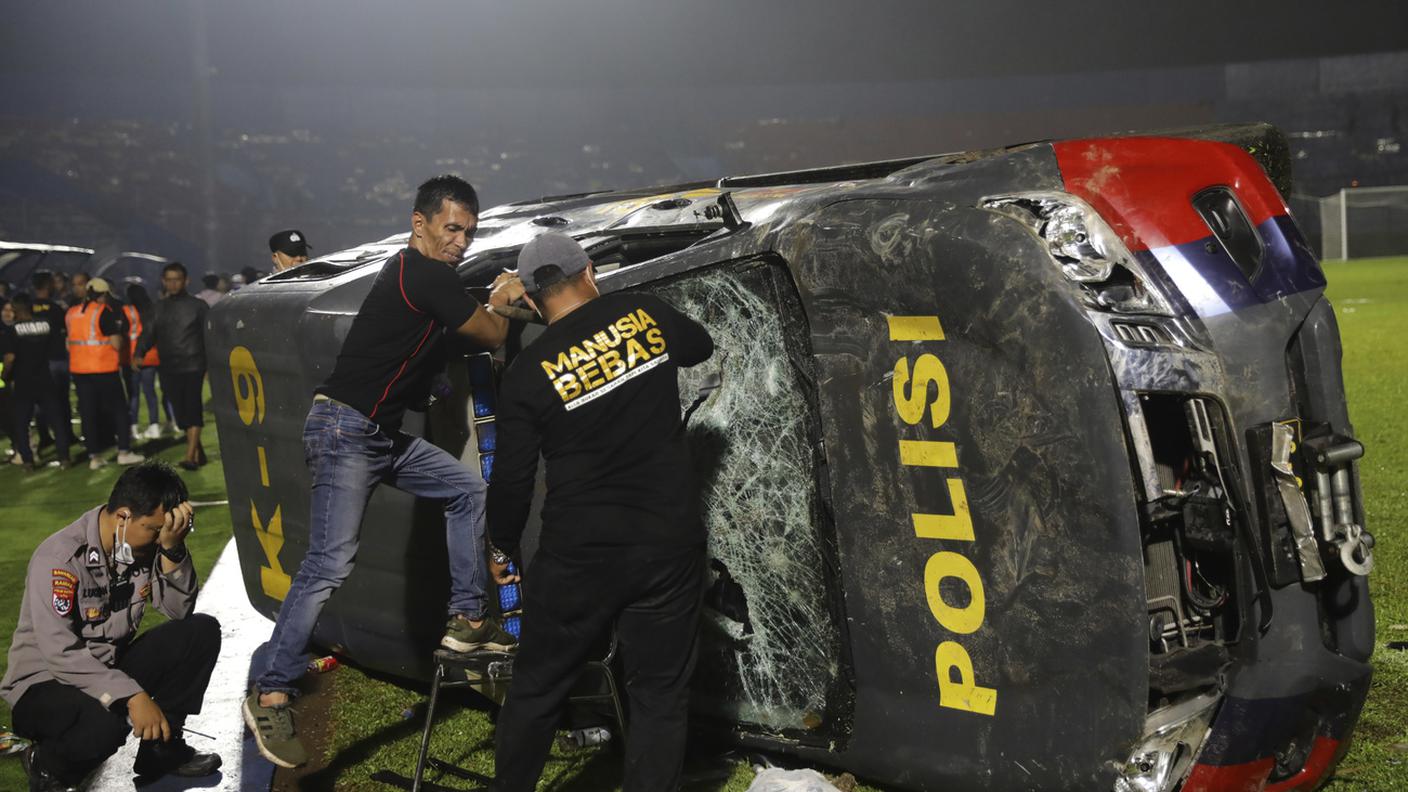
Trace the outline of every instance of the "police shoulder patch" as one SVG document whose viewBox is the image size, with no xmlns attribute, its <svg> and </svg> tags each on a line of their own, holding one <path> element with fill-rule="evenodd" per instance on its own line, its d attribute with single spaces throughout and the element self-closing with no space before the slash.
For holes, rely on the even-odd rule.
<svg viewBox="0 0 1408 792">
<path fill-rule="evenodd" d="M 52 602 L 53 608 L 56 614 L 61 617 L 67 617 L 72 609 L 73 601 L 73 597 L 72 593 L 64 594 L 55 591 L 52 597 Z"/>
</svg>

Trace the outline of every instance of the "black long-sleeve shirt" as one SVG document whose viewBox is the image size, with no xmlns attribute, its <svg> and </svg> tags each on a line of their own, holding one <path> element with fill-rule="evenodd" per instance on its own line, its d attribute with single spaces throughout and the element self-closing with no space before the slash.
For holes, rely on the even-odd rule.
<svg viewBox="0 0 1408 792">
<path fill-rule="evenodd" d="M 206 368 L 206 357 L 203 334 L 209 306 L 203 301 L 184 292 L 158 300 L 151 318 L 145 324 L 133 356 L 139 360 L 154 346 L 160 357 L 160 368 L 175 372 L 204 372 Z"/>
<path fill-rule="evenodd" d="M 594 299 L 557 321 L 518 355 L 505 373 L 500 387 L 496 455 L 487 500 L 487 525 L 492 543 L 506 552 L 516 552 L 530 508 L 539 453 L 546 461 L 547 497 L 543 512 L 542 548 L 558 549 L 575 545 L 690 544 L 702 541 L 702 527 L 691 516 L 691 466 L 682 438 L 677 369 L 701 363 L 713 354 L 713 340 L 703 326 L 652 295 L 619 292 Z"/>
</svg>

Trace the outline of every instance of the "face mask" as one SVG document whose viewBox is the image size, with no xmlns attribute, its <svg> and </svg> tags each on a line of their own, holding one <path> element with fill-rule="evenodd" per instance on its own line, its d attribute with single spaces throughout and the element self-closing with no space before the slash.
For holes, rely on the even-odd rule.
<svg viewBox="0 0 1408 792">
<path fill-rule="evenodd" d="M 125 538 L 126 528 L 128 520 L 120 518 L 117 525 L 113 556 L 115 562 L 127 565 L 132 565 L 135 561 L 133 550 L 129 543 L 126 542 Z"/>
</svg>

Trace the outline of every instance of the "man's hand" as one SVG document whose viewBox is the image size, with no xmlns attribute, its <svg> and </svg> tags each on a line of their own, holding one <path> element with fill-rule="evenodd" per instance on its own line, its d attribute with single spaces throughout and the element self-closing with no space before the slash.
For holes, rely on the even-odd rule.
<svg viewBox="0 0 1408 792">
<path fill-rule="evenodd" d="M 127 702 L 128 714 L 133 727 L 133 734 L 143 740 L 154 740 L 169 741 L 171 737 L 171 728 L 162 710 L 144 690 L 129 698 Z"/>
<path fill-rule="evenodd" d="M 158 539 L 161 546 L 169 550 L 181 545 L 193 526 L 193 508 L 189 501 L 183 501 L 179 505 L 167 512 Z"/>
<path fill-rule="evenodd" d="M 508 570 L 510 561 L 506 560 L 502 564 L 495 561 L 492 555 L 489 561 L 489 569 L 496 584 L 503 585 L 518 582 L 520 578 L 518 574 L 510 574 Z"/>
<path fill-rule="evenodd" d="M 509 319 L 494 312 L 493 309 L 506 307 L 512 302 L 522 297 L 525 292 L 522 282 L 514 272 L 503 272 L 493 282 L 484 309 L 475 311 L 467 321 L 455 331 L 459 334 L 465 336 L 486 349 L 496 349 L 504 343 L 509 329 Z"/>
<path fill-rule="evenodd" d="M 507 306 L 522 298 L 525 293 L 525 289 L 516 272 L 502 272 L 493 282 L 488 299 L 489 304 L 498 307 Z"/>
</svg>

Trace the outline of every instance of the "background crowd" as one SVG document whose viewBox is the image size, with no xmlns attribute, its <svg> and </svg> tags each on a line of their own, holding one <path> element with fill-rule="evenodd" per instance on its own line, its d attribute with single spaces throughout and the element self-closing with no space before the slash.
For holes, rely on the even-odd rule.
<svg viewBox="0 0 1408 792">
<path fill-rule="evenodd" d="M 164 268 L 161 283 L 150 290 L 138 278 L 115 284 L 83 273 L 33 272 L 26 284 L 0 284 L 0 425 L 11 446 L 4 452 L 8 462 L 32 471 L 40 466 L 67 467 L 83 461 L 77 451 L 83 451 L 92 470 L 114 461 L 125 466 L 144 460 L 133 443 L 158 440 L 167 435 L 187 440 L 188 450 L 182 466 L 192 470 L 206 461 L 199 441 L 205 368 L 203 331 L 205 311 L 239 283 L 262 276 L 257 271 L 233 276 L 209 274 L 202 279 L 203 289 L 194 297 L 188 292 L 185 266 L 175 261 Z"/>
</svg>

